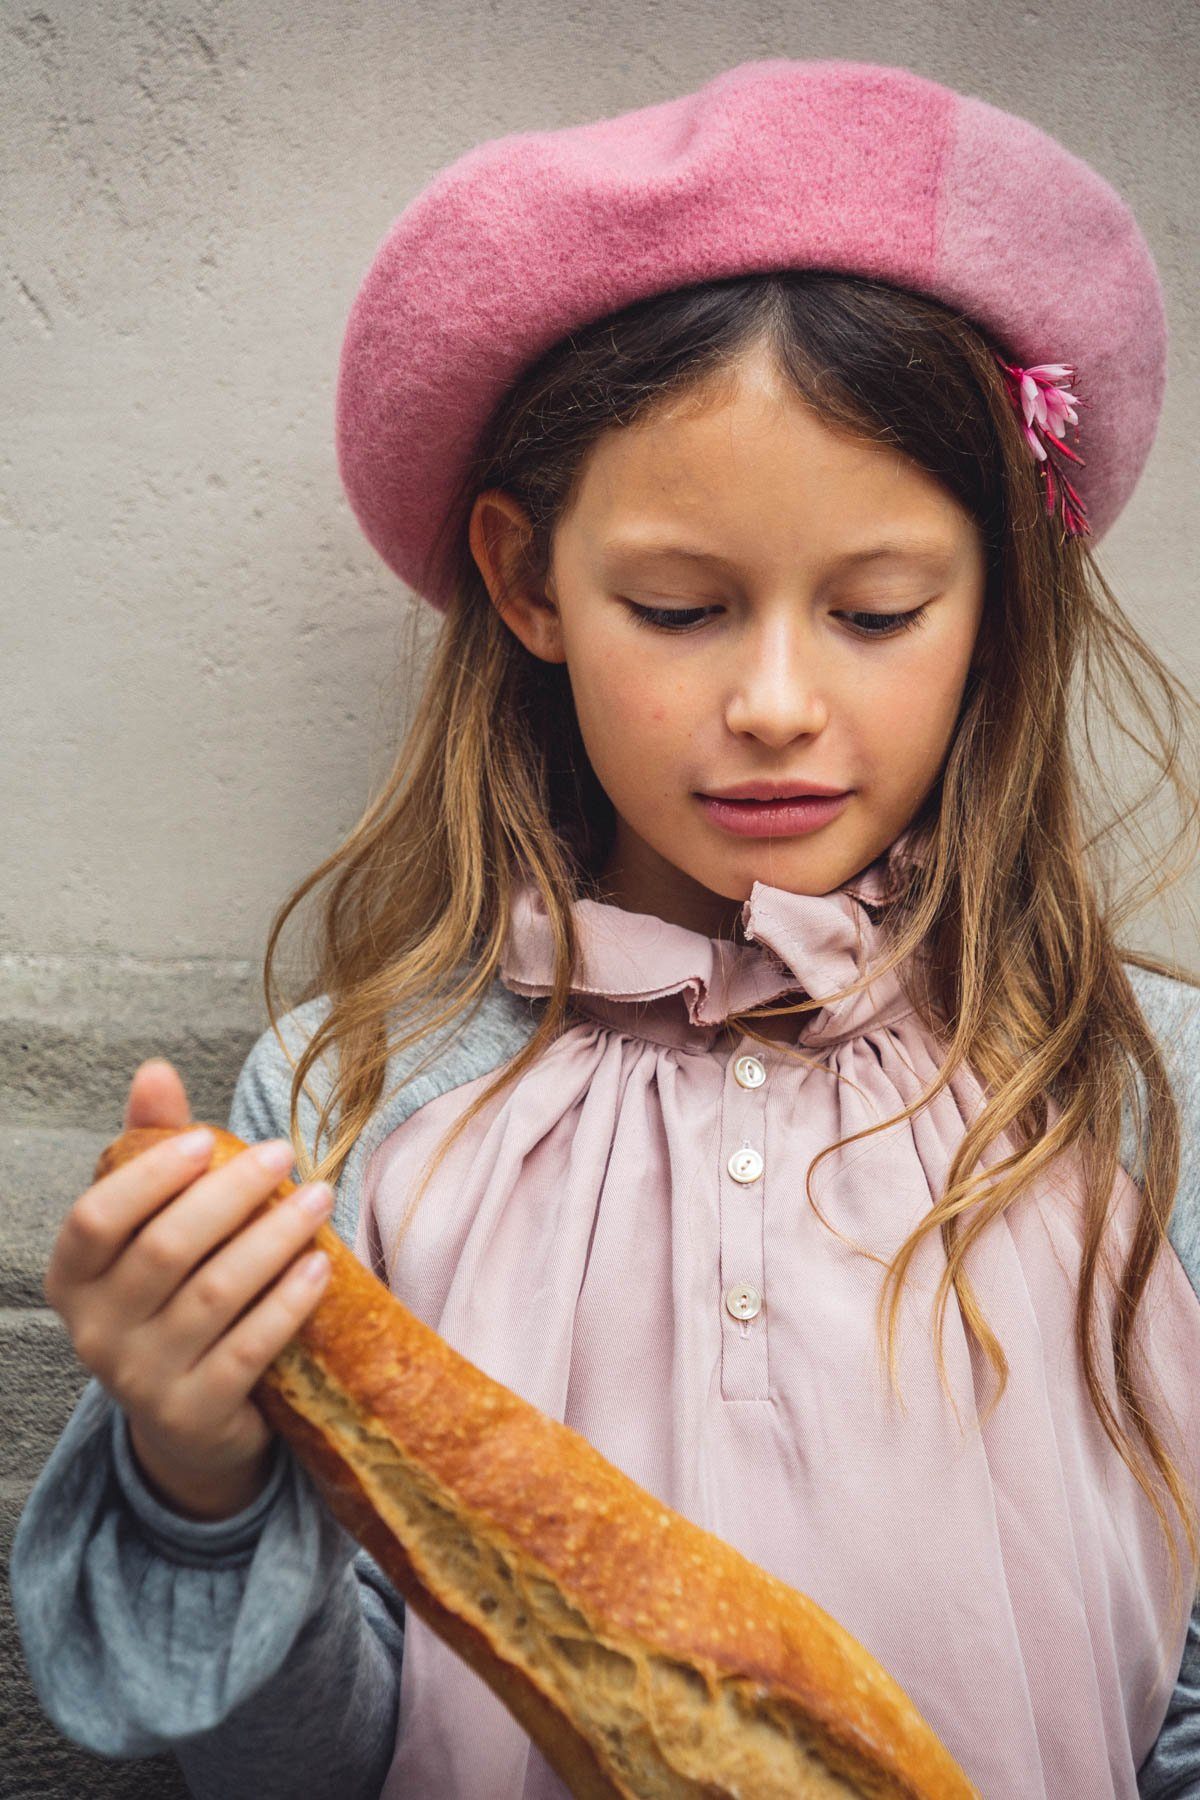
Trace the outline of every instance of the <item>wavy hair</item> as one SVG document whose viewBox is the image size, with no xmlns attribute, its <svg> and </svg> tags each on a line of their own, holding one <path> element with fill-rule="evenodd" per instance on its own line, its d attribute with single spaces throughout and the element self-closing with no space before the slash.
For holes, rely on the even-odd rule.
<svg viewBox="0 0 1200 1800">
<path fill-rule="evenodd" d="M 1014 350 L 942 302 L 879 282 L 820 271 L 779 270 L 671 289 L 574 330 L 528 366 L 501 399 L 440 530 L 425 573 L 450 591 L 401 749 L 382 787 L 341 843 L 286 899 L 272 920 L 262 976 L 268 1012 L 280 1044 L 272 976 L 278 938 L 292 911 L 328 876 L 303 982 L 281 1007 L 324 995 L 329 1008 L 292 1069 L 291 1130 L 301 1174 L 334 1180 L 383 1097 L 387 1060 L 430 1040 L 421 1070 L 467 1025 L 497 977 L 517 882 L 534 881 L 549 913 L 557 970 L 530 1037 L 444 1136 L 416 1198 L 468 1122 L 526 1071 L 570 1022 L 569 991 L 578 948 L 571 904 L 591 896 L 613 839 L 614 813 L 584 750 L 565 668 L 530 655 L 495 607 L 467 541 L 472 504 L 483 489 L 502 488 L 528 509 L 531 576 L 545 581 L 556 523 L 570 504 L 599 435 L 645 418 L 651 409 L 719 394 L 744 354 L 766 347 L 797 395 L 832 426 L 896 448 L 944 485 L 982 530 L 988 581 L 977 650 L 942 773 L 912 823 L 928 844 L 901 893 L 880 910 L 888 959 L 838 995 L 740 1013 L 734 1023 L 757 1042 L 754 1022 L 851 994 L 893 966 L 947 1054 L 936 1081 L 906 1111 L 820 1151 L 805 1181 L 826 1155 L 913 1116 L 967 1063 L 987 1094 L 956 1150 L 942 1194 L 887 1267 L 878 1309 L 892 1383 L 901 1284 L 923 1238 L 939 1231 L 947 1258 L 936 1296 L 938 1369 L 946 1382 L 942 1335 L 950 1290 L 996 1376 L 995 1408 L 1007 1386 L 1009 1362 L 976 1301 L 963 1260 L 972 1244 L 1060 1155 L 1076 1153 L 1086 1184 L 1074 1337 L 1092 1403 L 1107 1435 L 1152 1503 L 1169 1546 L 1176 1606 L 1182 1595 L 1180 1559 L 1159 1486 L 1181 1516 L 1193 1569 L 1200 1558 L 1195 1504 L 1168 1451 L 1141 1371 L 1134 1319 L 1166 1237 L 1181 1171 L 1180 1115 L 1160 1048 L 1141 1011 L 1122 962 L 1197 986 L 1197 973 L 1120 945 L 1123 925 L 1193 864 L 1200 788 L 1180 756 L 1197 703 L 1143 639 L 1100 572 L 1085 538 L 1069 536 L 1046 510 L 1037 471 L 993 351 L 1015 362 Z M 1136 1124 L 1140 1202 L 1128 1255 L 1116 1281 L 1111 1345 L 1098 1350 L 1095 1316 L 1126 1101 Z M 1096 755 L 1089 716 L 1096 697 L 1119 737 L 1146 754 L 1154 771 L 1147 791 L 1112 807 L 1117 782 Z M 1143 800 L 1167 789 L 1180 805 L 1181 825 L 1157 857 L 1140 832 Z M 331 1070 L 311 1155 L 298 1127 L 298 1097 L 316 1060 Z M 1140 882 L 1121 881 L 1115 849 L 1132 837 Z M 1086 759 L 1070 743 L 1078 705 Z M 1117 1406 L 1101 1376 L 1111 1354 Z"/>
</svg>

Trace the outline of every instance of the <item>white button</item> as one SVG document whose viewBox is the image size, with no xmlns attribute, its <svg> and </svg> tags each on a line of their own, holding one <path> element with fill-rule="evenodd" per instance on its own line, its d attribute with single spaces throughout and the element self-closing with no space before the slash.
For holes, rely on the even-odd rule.
<svg viewBox="0 0 1200 1800">
<path fill-rule="evenodd" d="M 761 1086 L 766 1078 L 766 1069 L 761 1060 L 755 1056 L 747 1054 L 736 1058 L 733 1071 L 735 1079 L 742 1087 L 752 1089 Z"/>
<path fill-rule="evenodd" d="M 736 1319 L 750 1319 L 757 1315 L 762 1305 L 762 1296 L 755 1287 L 747 1283 L 737 1283 L 727 1289 L 724 1298 L 726 1309 Z"/>
<path fill-rule="evenodd" d="M 761 1176 L 764 1165 L 763 1159 L 757 1151 L 751 1148 L 741 1148 L 728 1159 L 727 1169 L 735 1181 L 744 1184 L 752 1183 Z"/>
</svg>

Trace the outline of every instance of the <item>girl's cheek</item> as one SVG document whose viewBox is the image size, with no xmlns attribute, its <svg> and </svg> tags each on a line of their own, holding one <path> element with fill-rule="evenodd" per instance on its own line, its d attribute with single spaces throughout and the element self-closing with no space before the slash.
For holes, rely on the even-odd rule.
<svg viewBox="0 0 1200 1800">
<path fill-rule="evenodd" d="M 698 708 L 693 684 L 674 675 L 665 686 L 661 673 L 649 666 L 646 655 L 623 645 L 619 650 L 612 647 L 589 664 L 588 677 L 577 686 L 577 706 L 583 706 L 607 733 L 619 733 L 630 745 L 637 737 L 674 735 L 677 726 L 690 734 Z"/>
<path fill-rule="evenodd" d="M 663 724 L 669 716 L 671 708 L 669 697 L 664 695 L 660 683 L 648 677 L 645 660 L 613 659 L 603 671 L 596 691 L 603 699 L 603 705 L 615 715 L 634 723 L 651 719 Z"/>
</svg>

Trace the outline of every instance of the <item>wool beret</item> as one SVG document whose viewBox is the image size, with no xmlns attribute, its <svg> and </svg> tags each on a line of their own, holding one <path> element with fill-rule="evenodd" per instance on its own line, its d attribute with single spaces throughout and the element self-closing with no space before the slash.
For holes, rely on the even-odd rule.
<svg viewBox="0 0 1200 1800">
<path fill-rule="evenodd" d="M 906 69 L 855 61 L 763 58 L 719 72 L 696 91 L 614 116 L 552 130 L 523 130 L 474 145 L 431 179 L 386 230 L 352 302 L 341 351 L 335 407 L 338 466 L 350 504 L 368 539 L 401 580 L 440 611 L 449 599 L 446 571 L 429 566 L 436 530 L 499 399 L 517 376 L 568 332 L 644 297 L 698 282 L 757 271 L 814 268 L 869 277 L 943 301 L 970 318 L 997 349 L 1019 366 L 1069 364 L 1085 407 L 1074 443 L 1083 465 L 1071 471 L 1095 541 L 1111 526 L 1133 491 L 1153 443 L 1164 397 L 1167 335 L 1163 296 L 1153 257 L 1130 209 L 1106 179 L 1034 123 Z"/>
</svg>

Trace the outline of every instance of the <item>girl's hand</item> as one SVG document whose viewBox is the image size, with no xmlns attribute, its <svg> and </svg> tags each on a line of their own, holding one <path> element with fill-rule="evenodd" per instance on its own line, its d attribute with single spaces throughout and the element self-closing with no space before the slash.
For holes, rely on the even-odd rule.
<svg viewBox="0 0 1200 1800">
<path fill-rule="evenodd" d="M 135 1456 L 150 1484 L 174 1510 L 202 1519 L 226 1518 L 249 1504 L 266 1485 L 276 1436 L 248 1393 L 315 1306 L 328 1271 L 328 1257 L 316 1279 L 306 1278 L 302 1253 L 333 1204 L 328 1183 L 314 1183 L 241 1228 L 294 1166 L 292 1147 L 285 1139 L 279 1160 L 269 1164 L 259 1144 L 207 1174 L 212 1145 L 189 1152 L 178 1137 L 144 1151 L 87 1189 L 69 1210 L 55 1240 L 44 1283 L 44 1296 L 68 1327 L 77 1356 L 125 1411 Z M 158 1060 L 140 1064 L 130 1086 L 123 1126 L 186 1126 L 191 1118 L 184 1085 L 171 1064 Z M 299 1204 L 321 1195 L 320 1212 Z"/>
</svg>

